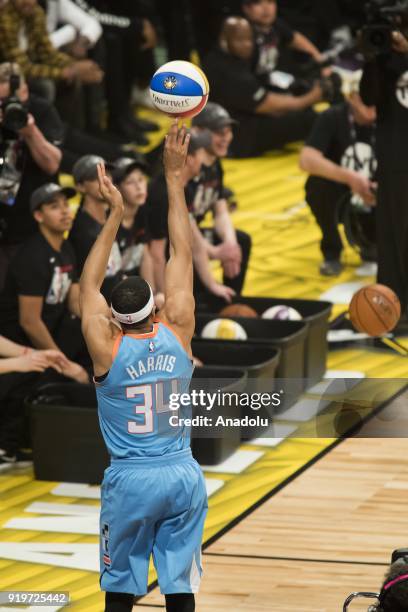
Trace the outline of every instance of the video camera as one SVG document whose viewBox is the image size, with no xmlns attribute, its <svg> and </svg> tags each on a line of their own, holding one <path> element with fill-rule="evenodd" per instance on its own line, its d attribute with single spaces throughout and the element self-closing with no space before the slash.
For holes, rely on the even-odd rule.
<svg viewBox="0 0 408 612">
<path fill-rule="evenodd" d="M 3 119 L 2 117 L 1 127 L 12 132 L 17 132 L 26 126 L 28 121 L 28 112 L 24 105 L 17 96 L 16 93 L 20 86 L 20 76 L 13 74 L 10 77 L 10 93 L 8 97 L 0 101 L 0 110 L 2 111 Z"/>
<path fill-rule="evenodd" d="M 376 612 L 381 604 L 384 591 L 388 586 L 392 586 L 394 581 L 392 582 L 385 586 L 380 593 L 370 592 L 356 592 L 349 595 L 343 605 L 343 612 L 348 612 L 350 604 L 357 598 L 375 599 L 376 603 L 368 607 L 367 612 Z M 402 548 L 393 551 L 391 561 L 391 565 L 408 565 L 408 548 Z M 400 577 L 406 581 L 407 579 L 405 575 Z"/>
<path fill-rule="evenodd" d="M 362 30 L 361 45 L 361 51 L 365 57 L 384 55 L 392 52 L 392 32 L 398 30 L 408 22 L 408 0 L 369 0 L 365 6 L 365 10 L 367 22 Z"/>
</svg>

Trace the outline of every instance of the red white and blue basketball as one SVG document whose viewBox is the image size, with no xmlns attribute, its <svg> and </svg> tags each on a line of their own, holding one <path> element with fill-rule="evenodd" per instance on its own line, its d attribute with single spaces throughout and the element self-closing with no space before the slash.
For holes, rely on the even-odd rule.
<svg viewBox="0 0 408 612">
<path fill-rule="evenodd" d="M 204 73 L 198 66 L 186 61 L 177 60 L 165 64 L 158 69 L 153 76 L 150 86 L 150 93 L 152 101 L 157 109 L 172 117 L 189 118 L 196 116 L 202 111 L 208 101 L 209 91 L 209 83 Z"/>
</svg>

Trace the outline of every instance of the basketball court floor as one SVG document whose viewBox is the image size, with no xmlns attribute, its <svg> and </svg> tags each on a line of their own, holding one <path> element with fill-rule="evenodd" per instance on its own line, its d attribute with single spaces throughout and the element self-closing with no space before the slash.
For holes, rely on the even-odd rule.
<svg viewBox="0 0 408 612">
<path fill-rule="evenodd" d="M 399 437 L 398 418 L 403 419 L 407 398 L 402 395 L 408 373 L 408 358 L 391 350 L 358 345 L 329 352 L 327 378 L 378 379 L 385 403 L 400 394 L 378 417 L 390 437 L 383 437 L 368 421 L 364 435 L 340 441 L 333 437 L 317 438 L 307 429 L 316 414 L 304 400 L 284 415 L 276 425 L 273 438 L 245 444 L 224 464 L 204 469 L 209 497 L 209 511 L 205 532 L 203 561 L 205 574 L 197 601 L 197 612 L 233 610 L 295 612 L 332 612 L 340 609 L 350 591 L 379 589 L 393 549 L 407 545 L 405 537 L 408 530 L 408 440 Z M 0 590 L 70 590 L 73 609 L 96 612 L 104 608 L 98 582 L 98 531 L 99 487 L 35 481 L 30 470 L 0 474 Z M 336 280 L 319 277 L 319 233 L 303 200 L 304 175 L 297 168 L 298 146 L 282 154 L 272 154 L 256 160 L 225 161 L 225 183 L 235 191 L 240 208 L 234 214 L 234 223 L 252 234 L 254 247 L 245 291 L 246 295 L 334 300 L 333 317 L 345 310 L 353 292 L 373 279 L 357 276 L 358 258 L 350 248 L 345 253 L 346 270 Z M 150 576 L 152 591 L 136 603 L 134 610 L 164 609 L 152 569 Z M 350 610 L 367 610 L 366 602 Z"/>
</svg>

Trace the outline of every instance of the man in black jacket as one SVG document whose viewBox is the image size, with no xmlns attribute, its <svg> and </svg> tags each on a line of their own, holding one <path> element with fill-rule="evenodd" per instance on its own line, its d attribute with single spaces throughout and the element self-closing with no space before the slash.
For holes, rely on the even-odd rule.
<svg viewBox="0 0 408 612">
<path fill-rule="evenodd" d="M 377 109 L 377 146 L 378 168 L 377 223 L 378 233 L 378 281 L 394 290 L 400 299 L 403 314 L 408 304 L 408 194 L 407 154 L 408 144 L 408 42 L 401 32 L 393 32 L 393 51 L 379 54 L 365 63 L 360 90 L 363 101 L 369 105 L 375 105 Z"/>
</svg>

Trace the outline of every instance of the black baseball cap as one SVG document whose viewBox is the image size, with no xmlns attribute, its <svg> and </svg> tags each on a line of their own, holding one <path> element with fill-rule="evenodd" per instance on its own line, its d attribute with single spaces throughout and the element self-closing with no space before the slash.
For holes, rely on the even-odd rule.
<svg viewBox="0 0 408 612">
<path fill-rule="evenodd" d="M 201 148 L 208 149 L 211 145 L 211 134 L 209 130 L 206 129 L 201 131 L 187 131 L 190 135 L 190 140 L 188 150 L 188 154 L 192 155 Z"/>
<path fill-rule="evenodd" d="M 102 157 L 95 155 L 84 155 L 74 164 L 72 172 L 76 184 L 77 184 L 87 180 L 95 180 L 98 178 L 97 169 L 97 165 L 101 163 L 105 165 L 106 170 L 112 173 L 113 165 L 106 162 Z"/>
<path fill-rule="evenodd" d="M 112 178 L 114 183 L 118 184 L 122 182 L 133 170 L 138 169 L 147 175 L 149 167 L 143 155 L 135 155 L 135 157 L 123 157 L 116 160 L 113 165 L 112 174 Z"/>
<path fill-rule="evenodd" d="M 56 195 L 62 194 L 68 199 L 74 197 L 77 193 L 75 189 L 71 187 L 62 187 L 55 183 L 47 183 L 33 191 L 30 200 L 30 210 L 33 214 L 40 206 L 44 204 L 49 203 L 54 199 Z"/>
<path fill-rule="evenodd" d="M 212 131 L 216 131 L 228 126 L 238 124 L 238 122 L 231 117 L 227 110 L 220 105 L 215 103 L 209 102 L 199 115 L 193 118 L 192 125 L 195 127 L 206 128 Z"/>
</svg>

